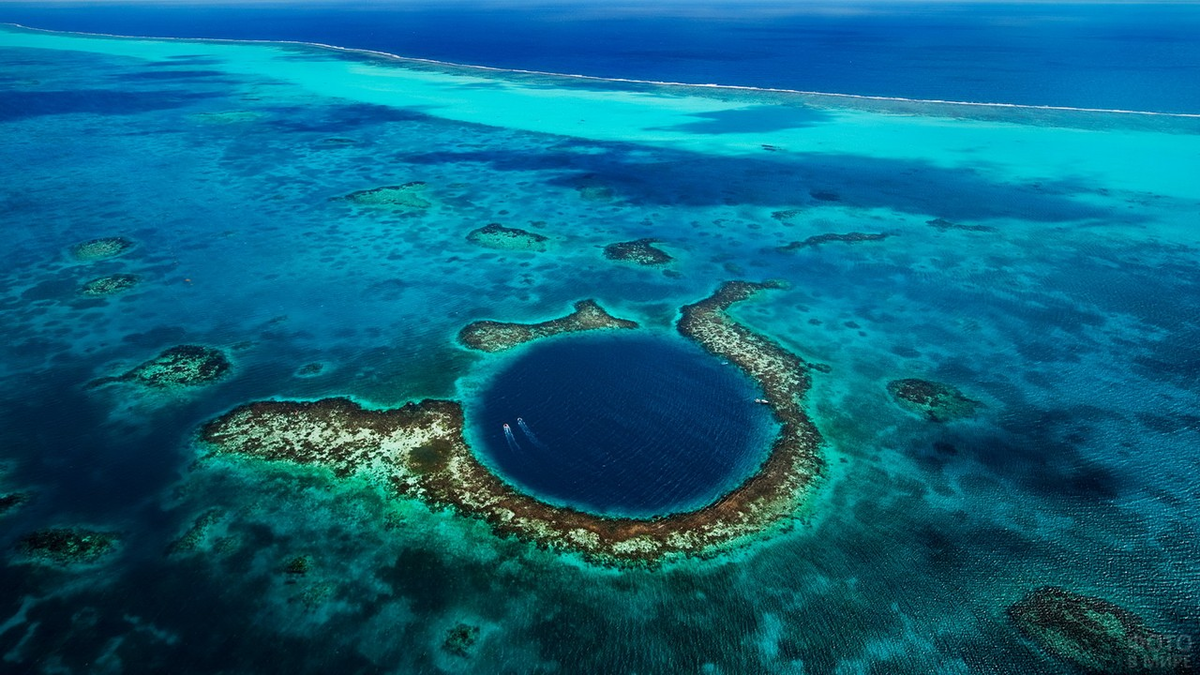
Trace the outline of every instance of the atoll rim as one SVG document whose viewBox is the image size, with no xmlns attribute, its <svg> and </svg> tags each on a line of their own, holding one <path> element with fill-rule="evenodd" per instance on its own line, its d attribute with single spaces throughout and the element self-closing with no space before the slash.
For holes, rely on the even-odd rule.
<svg viewBox="0 0 1200 675">
<path fill-rule="evenodd" d="M 821 437 L 804 410 L 803 401 L 810 383 L 806 362 L 769 339 L 752 331 L 725 314 L 729 307 L 777 285 L 730 281 L 708 299 L 683 307 L 678 332 L 714 356 L 739 368 L 764 391 L 764 400 L 780 428 L 759 470 L 714 502 L 696 510 L 667 515 L 651 520 L 595 515 L 567 507 L 557 507 L 515 490 L 478 459 L 465 440 L 463 407 L 455 401 L 426 400 L 391 409 L 371 410 L 342 397 L 310 401 L 264 401 L 242 405 L 203 426 L 200 437 L 215 455 L 228 455 L 323 466 L 338 476 L 365 475 L 402 494 L 488 522 L 498 534 L 574 552 L 608 564 L 656 563 L 668 556 L 699 553 L 741 541 L 796 513 L 822 472 Z M 528 337 L 532 339 L 561 332 L 556 330 Z"/>
</svg>

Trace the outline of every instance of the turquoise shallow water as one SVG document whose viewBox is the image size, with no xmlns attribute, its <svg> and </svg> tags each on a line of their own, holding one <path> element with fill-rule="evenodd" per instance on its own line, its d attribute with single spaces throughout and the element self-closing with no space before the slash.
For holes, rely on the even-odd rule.
<svg viewBox="0 0 1200 675">
<path fill-rule="evenodd" d="M 110 39 L 0 28 L 1 215 L 8 239 L 0 279 L 3 491 L 31 496 L 4 516 L 0 644 L 5 666 L 27 671 L 114 672 L 766 672 L 1059 673 L 1066 667 L 1021 637 L 1003 610 L 1037 586 L 1055 584 L 1127 606 L 1165 634 L 1198 635 L 1197 464 L 1200 286 L 1197 282 L 1200 124 L 1191 117 L 929 104 L 741 90 L 659 86 L 452 67 L 297 45 Z M 621 572 L 492 535 L 485 524 L 387 497 L 366 483 L 283 466 L 195 463 L 197 425 L 246 400 L 344 395 L 381 407 L 429 396 L 472 398 L 497 358 L 456 347 L 458 329 L 477 318 L 543 322 L 589 297 L 650 333 L 673 333 L 677 311 L 734 277 L 790 283 L 734 310 L 739 320 L 830 371 L 814 374 L 808 405 L 825 440 L 828 477 L 796 521 L 728 554 Z M 84 388 L 179 344 L 210 344 L 231 353 L 233 373 L 216 385 L 168 394 L 130 385 Z M 121 531 L 123 545 L 102 564 L 70 568 L 30 564 L 12 548 L 21 534 L 52 525 Z M 974 419 L 935 425 L 892 404 L 885 383 L 904 376 L 947 381 L 984 405 Z M 545 252 L 480 249 L 465 234 L 492 221 L 548 236 Z M 424 208 L 359 207 L 338 198 L 354 191 L 421 180 Z M 655 269 L 605 259 L 605 244 L 655 236 L 675 261 Z M 77 241 L 123 235 L 137 246 L 120 257 L 82 264 L 68 254 Z M 167 545 L 213 507 L 222 515 L 193 554 L 163 555 Z M 80 296 L 83 282 L 113 272 L 139 275 L 140 286 L 105 300 Z M 883 240 L 778 248 L 825 233 L 886 233 Z M 443 647 L 458 623 L 480 629 L 464 656 Z M 311 559 L 306 575 L 285 571 L 295 555 Z"/>
</svg>

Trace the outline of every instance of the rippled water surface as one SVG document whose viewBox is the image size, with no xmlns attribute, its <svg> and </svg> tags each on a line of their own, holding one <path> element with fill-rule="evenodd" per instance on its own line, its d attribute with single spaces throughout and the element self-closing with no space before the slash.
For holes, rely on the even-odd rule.
<svg viewBox="0 0 1200 675">
<path fill-rule="evenodd" d="M 1 497 L 0 665 L 13 672 L 373 672 L 1066 673 L 1074 666 L 1018 629 L 1007 608 L 1047 585 L 1129 609 L 1177 648 L 1146 672 L 1186 672 L 1200 617 L 1197 485 L 1200 359 L 1200 120 L 1194 117 L 959 105 L 608 81 L 468 68 L 293 44 L 107 38 L 0 27 L 0 217 L 6 236 L 0 276 L 0 493 Z M 587 380 L 551 403 L 569 408 L 612 387 L 650 389 L 687 410 L 616 406 L 657 422 L 634 432 L 681 444 L 668 425 L 703 415 L 691 433 L 746 443 L 739 454 L 711 457 L 736 475 L 774 431 L 753 383 L 677 335 L 678 312 L 732 279 L 784 282 L 731 310 L 739 323 L 817 366 L 804 402 L 823 439 L 824 472 L 811 500 L 793 518 L 730 550 L 647 568 L 611 568 L 494 534 L 486 523 L 398 496 L 363 478 L 272 462 L 203 459 L 199 425 L 246 401 L 346 396 L 378 408 L 437 396 L 481 408 L 487 453 L 509 449 L 499 425 L 508 422 L 522 451 L 535 447 L 515 417 L 557 453 L 576 452 L 568 429 L 542 419 L 535 398 L 572 386 L 565 364 L 578 362 Z M 584 298 L 640 325 L 623 345 L 615 336 L 562 336 L 495 355 L 461 347 L 458 332 L 477 319 L 537 323 L 561 317 Z M 229 371 L 197 387 L 154 387 L 134 378 L 92 386 L 180 345 L 209 346 L 228 356 Z M 949 384 L 977 403 L 972 416 L 939 422 L 896 403 L 887 384 L 905 377 Z M 68 565 L 28 554 L 26 536 L 52 527 L 111 533 L 117 543 L 95 559 Z M 491 222 L 545 236 L 539 250 L 482 247 L 466 234 Z M 606 258 L 605 246 L 650 237 L 673 259 L 652 266 Z M 487 388 L 525 358 L 552 370 L 509 398 Z M 344 196 L 382 186 L 409 186 L 396 204 L 355 203 Z M 586 478 L 569 465 L 526 465 L 553 486 Z M 136 282 L 108 296 L 85 292 L 88 281 L 129 274 Z M 77 243 L 122 237 L 112 257 L 82 254 Z M 622 377 L 646 357 L 653 382 Z"/>
</svg>

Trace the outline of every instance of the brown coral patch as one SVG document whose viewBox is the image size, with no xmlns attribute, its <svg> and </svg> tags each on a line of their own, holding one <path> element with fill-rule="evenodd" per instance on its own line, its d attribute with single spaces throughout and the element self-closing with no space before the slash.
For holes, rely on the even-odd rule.
<svg viewBox="0 0 1200 675">
<path fill-rule="evenodd" d="M 167 349 L 154 358 L 119 376 L 100 378 L 92 381 L 89 386 L 94 387 L 114 382 L 132 382 L 159 389 L 199 386 L 209 384 L 220 379 L 231 370 L 232 364 L 223 351 L 212 347 L 192 345 L 181 345 Z"/>
<path fill-rule="evenodd" d="M 607 259 L 634 263 L 647 266 L 664 265 L 673 259 L 668 253 L 654 246 L 659 240 L 652 238 L 644 238 L 632 241 L 610 244 L 604 248 L 604 255 Z"/>
<path fill-rule="evenodd" d="M 608 313 L 593 300 L 583 300 L 575 304 L 573 313 L 560 318 L 535 324 L 501 322 L 485 320 L 471 323 L 461 330 L 458 337 L 460 343 L 469 348 L 489 352 L 499 352 L 533 340 L 565 333 L 604 329 L 638 329 L 637 322 L 614 317 Z"/>
<path fill-rule="evenodd" d="M 509 228 L 496 223 L 491 223 L 468 233 L 467 238 L 471 243 L 487 248 L 502 250 L 546 251 L 548 237 L 518 228 Z"/>
<path fill-rule="evenodd" d="M 974 415 L 977 410 L 982 404 L 965 396 L 956 388 L 947 384 L 915 378 L 907 378 L 889 382 L 887 386 L 889 392 L 897 403 L 903 408 L 921 415 L 934 422 L 945 422 Z"/>
</svg>

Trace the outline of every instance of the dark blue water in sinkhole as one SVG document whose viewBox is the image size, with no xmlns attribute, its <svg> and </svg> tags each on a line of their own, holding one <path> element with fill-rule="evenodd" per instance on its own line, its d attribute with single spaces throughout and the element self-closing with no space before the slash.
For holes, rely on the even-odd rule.
<svg viewBox="0 0 1200 675">
<path fill-rule="evenodd" d="M 740 371 L 678 337 L 620 336 L 558 338 L 527 348 L 499 371 L 482 391 L 471 418 L 478 452 L 501 476 L 525 492 L 550 502 L 604 515 L 646 517 L 699 508 L 736 487 L 759 467 L 768 452 L 774 424 L 768 407 L 754 403 L 762 392 Z"/>
</svg>

